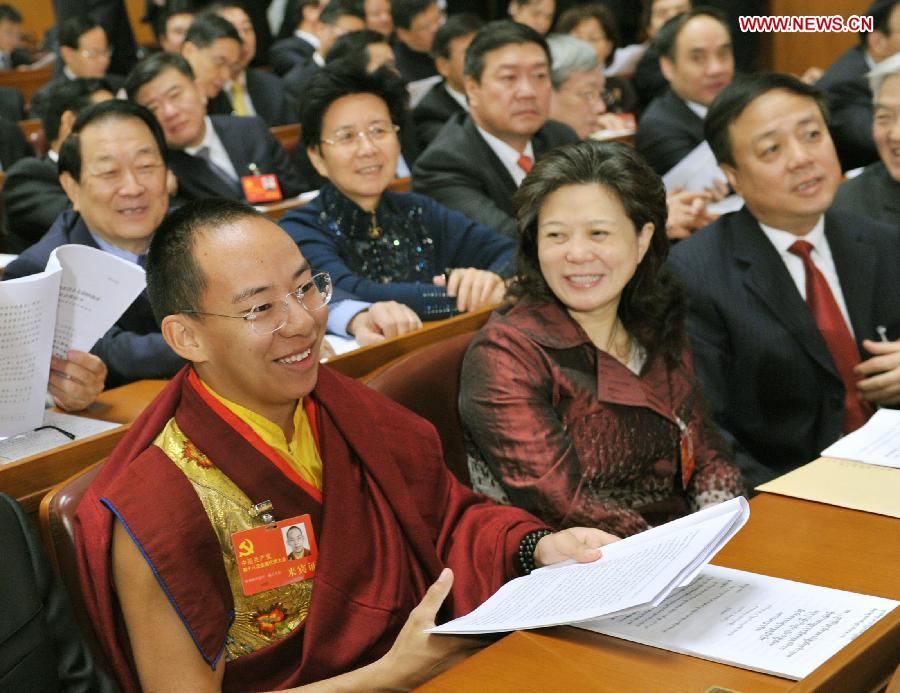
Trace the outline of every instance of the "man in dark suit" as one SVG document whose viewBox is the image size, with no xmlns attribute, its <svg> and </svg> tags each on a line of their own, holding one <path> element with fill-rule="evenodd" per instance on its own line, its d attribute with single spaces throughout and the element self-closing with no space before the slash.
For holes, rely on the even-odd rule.
<svg viewBox="0 0 900 693">
<path fill-rule="evenodd" d="M 211 114 L 230 115 L 233 109 L 228 94 L 224 92 L 225 85 L 232 79 L 232 75 L 240 70 L 240 60 L 243 47 L 243 41 L 234 25 L 226 19 L 215 14 L 204 13 L 197 16 L 191 24 L 187 31 L 181 53 L 191 68 L 195 81 L 207 98 L 207 111 Z"/>
<path fill-rule="evenodd" d="M 865 76 L 876 64 L 900 51 L 900 0 L 876 0 L 865 14 L 872 17 L 874 31 L 860 34 L 860 44 L 847 50 L 829 67 L 816 84 L 828 94 L 831 113 L 830 129 L 844 171 L 877 162 L 878 154 L 871 134 L 872 112 L 872 94 Z"/>
<path fill-rule="evenodd" d="M 316 34 L 319 13 L 324 5 L 320 5 L 319 0 L 298 0 L 292 8 L 293 14 L 289 17 L 286 10 L 285 19 L 286 23 L 290 21 L 291 17 L 296 16 L 297 20 L 291 33 L 274 42 L 269 50 L 269 60 L 275 73 L 280 76 L 287 74 L 291 69 L 298 65 L 306 64 L 313 61 L 313 55 L 319 46 L 319 40 Z"/>
<path fill-rule="evenodd" d="M 59 159 L 60 181 L 74 208 L 64 211 L 40 241 L 26 250 L 6 268 L 4 279 L 11 279 L 41 272 L 54 248 L 68 243 L 81 244 L 100 249 L 137 264 L 143 262 L 151 236 L 166 214 L 168 202 L 165 144 L 159 125 L 147 110 L 126 101 L 110 100 L 88 107 L 76 121 L 72 129 L 79 137 L 67 137 L 60 148 Z M 108 386 L 113 387 L 138 379 L 171 377 L 182 364 L 161 339 L 144 291 L 96 345 L 89 356 L 100 363 Z M 84 394 L 89 403 L 103 388 L 102 377 L 98 387 Z"/>
<path fill-rule="evenodd" d="M 258 115 L 270 126 L 282 125 L 298 122 L 297 105 L 288 95 L 282 80 L 273 74 L 249 67 L 256 54 L 257 41 L 253 25 L 247 13 L 241 5 L 233 1 L 217 2 L 209 8 L 234 26 L 243 42 L 239 62 L 229 81 L 225 85 L 218 98 L 227 103 L 227 113 L 241 116 Z"/>
<path fill-rule="evenodd" d="M 734 72 L 734 63 L 727 19 L 720 11 L 706 7 L 698 7 L 671 18 L 659 31 L 653 44 L 660 53 L 660 67 L 669 83 L 669 88 L 652 102 L 639 121 L 635 142 L 636 147 L 658 174 L 664 175 L 703 141 L 703 119 L 710 104 L 718 93 L 731 82 Z"/>
<path fill-rule="evenodd" d="M 137 62 L 136 44 L 124 0 L 53 0 L 57 25 L 61 27 L 72 18 L 87 18 L 103 27 L 106 36 L 110 38 L 112 46 L 109 69 L 112 74 L 126 75 Z M 82 76 L 104 76 L 102 75 L 78 75 Z"/>
<path fill-rule="evenodd" d="M 32 117 L 40 117 L 42 109 L 49 92 L 55 85 L 79 78 L 105 79 L 113 90 L 117 91 L 124 83 L 124 77 L 108 72 L 111 54 L 106 32 L 100 24 L 93 19 L 82 16 L 74 16 L 61 25 L 59 55 L 64 65 L 62 73 L 32 95 L 31 108 Z"/>
<path fill-rule="evenodd" d="M 157 42 L 161 49 L 166 52 L 180 54 L 188 30 L 196 15 L 193 0 L 167 0 L 164 7 L 153 5 L 148 7 L 147 18 L 150 22 Z"/>
<path fill-rule="evenodd" d="M 638 96 L 639 106 L 638 110 L 642 111 L 655 98 L 663 93 L 669 85 L 662 73 L 659 64 L 659 54 L 653 42 L 659 30 L 671 18 L 691 9 L 694 3 L 690 0 L 649 0 L 644 5 L 641 17 L 642 28 L 647 40 L 645 51 L 638 61 L 632 77 L 632 83 Z"/>
<path fill-rule="evenodd" d="M 159 52 L 142 61 L 129 76 L 125 91 L 130 99 L 150 109 L 161 123 L 170 152 L 169 167 L 178 179 L 178 197 L 184 200 L 217 197 L 245 200 L 241 179 L 246 176 L 261 174 L 276 174 L 283 198 L 297 196 L 308 188 L 290 162 L 287 153 L 259 117 L 207 116 L 205 95 L 194 82 L 190 66 L 179 56 Z"/>
<path fill-rule="evenodd" d="M 509 21 L 497 21 L 479 29 L 466 54 L 464 83 L 471 113 L 454 115 L 418 159 L 413 169 L 413 186 L 416 191 L 427 194 L 445 205 L 510 237 L 516 238 L 516 224 L 513 214 L 512 197 L 536 159 L 557 145 L 577 141 L 577 135 L 567 126 L 548 120 L 551 93 L 549 49 L 543 37 L 529 27 Z"/>
<path fill-rule="evenodd" d="M 391 12 L 395 29 L 394 53 L 396 66 L 404 80 L 408 82 L 414 82 L 438 75 L 431 53 L 434 38 L 443 21 L 443 13 L 436 0 L 391 0 Z"/>
<path fill-rule="evenodd" d="M 900 52 L 878 64 L 869 77 L 871 89 L 875 95 L 872 133 L 881 160 L 867 166 L 862 173 L 841 185 L 835 199 L 835 207 L 846 210 L 900 227 Z"/>
<path fill-rule="evenodd" d="M 464 63 L 466 50 L 483 22 L 477 15 L 469 14 L 452 15 L 437 32 L 433 44 L 432 52 L 434 56 L 436 67 L 443 79 L 431 88 L 413 110 L 413 116 L 420 148 L 424 149 L 432 141 L 443 126 L 452 115 L 468 111 L 463 81 Z"/>
<path fill-rule="evenodd" d="M 900 313 L 900 230 L 830 208 L 842 175 L 826 124 L 823 94 L 788 75 L 762 74 L 745 77 L 722 92 L 712 105 L 706 121 L 706 136 L 733 189 L 745 199 L 745 209 L 722 218 L 674 247 L 669 263 L 687 289 L 689 297 L 688 327 L 696 369 L 718 424 L 736 444 L 736 459 L 751 487 L 814 459 L 828 445 L 866 420 L 875 405 L 900 405 L 900 341 Z"/>
<path fill-rule="evenodd" d="M 44 158 L 28 157 L 18 160 L 7 172 L 3 192 L 9 225 L 8 250 L 17 253 L 38 242 L 62 212 L 69 207 L 69 199 L 60 183 L 57 162 L 61 144 L 71 131 L 77 116 L 91 104 L 114 98 L 107 83 L 98 79 L 76 79 L 56 85 L 49 93 L 42 116 L 43 128 L 50 145 L 47 154 Z"/>
<path fill-rule="evenodd" d="M 22 16 L 12 5 L 0 3 L 0 70 L 12 69 L 24 65 L 28 65 L 32 62 L 31 55 L 25 50 L 20 47 Z"/>
</svg>

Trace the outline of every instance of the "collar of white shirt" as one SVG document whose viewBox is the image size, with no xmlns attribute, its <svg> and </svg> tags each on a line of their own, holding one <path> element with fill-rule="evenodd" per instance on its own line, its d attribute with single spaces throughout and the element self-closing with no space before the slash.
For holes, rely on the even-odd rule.
<svg viewBox="0 0 900 693">
<path fill-rule="evenodd" d="M 112 244 L 102 238 L 89 229 L 89 233 L 100 249 L 110 254 L 138 265 L 138 260 L 139 256 L 136 254 Z"/>
<path fill-rule="evenodd" d="M 708 107 L 702 105 L 698 103 L 690 101 L 685 101 L 685 102 L 689 109 L 690 109 L 702 119 L 705 119 L 706 115 L 708 111 Z"/>
<path fill-rule="evenodd" d="M 444 88 L 451 98 L 452 98 L 468 113 L 469 108 L 466 96 L 452 87 L 445 81 L 443 84 Z"/>
<path fill-rule="evenodd" d="M 195 147 L 186 147 L 184 151 L 191 156 L 197 156 L 197 153 L 204 147 L 208 147 L 210 159 L 227 173 L 232 176 L 236 182 L 239 178 L 238 174 L 221 140 L 213 127 L 210 117 L 208 115 L 204 118 L 205 134 L 201 144 Z"/>
<path fill-rule="evenodd" d="M 314 49 L 318 50 L 320 46 L 320 41 L 318 37 L 312 34 L 300 30 L 296 30 L 294 35 L 310 44 Z"/>
<path fill-rule="evenodd" d="M 521 184 L 527 174 L 518 164 L 519 157 L 523 154 L 531 158 L 534 163 L 534 153 L 531 141 L 526 145 L 525 150 L 521 153 L 514 148 L 488 132 L 479 126 L 475 125 L 478 131 L 515 181 L 517 187 Z"/>
</svg>

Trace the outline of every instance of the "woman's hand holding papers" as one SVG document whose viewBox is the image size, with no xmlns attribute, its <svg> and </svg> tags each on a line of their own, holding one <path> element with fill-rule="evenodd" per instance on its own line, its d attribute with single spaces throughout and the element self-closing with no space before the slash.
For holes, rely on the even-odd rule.
<svg viewBox="0 0 900 693">
<path fill-rule="evenodd" d="M 600 558 L 602 554 L 601 547 L 618 540 L 615 536 L 598 529 L 582 527 L 574 527 L 543 537 L 538 543 L 534 552 L 535 565 L 539 567 L 553 564 L 572 559 L 582 563 L 592 562 Z"/>
</svg>

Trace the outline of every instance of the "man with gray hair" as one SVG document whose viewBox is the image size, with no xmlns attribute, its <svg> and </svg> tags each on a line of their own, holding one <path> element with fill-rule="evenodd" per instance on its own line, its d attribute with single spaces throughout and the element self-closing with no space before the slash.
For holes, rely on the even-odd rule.
<svg viewBox="0 0 900 693">
<path fill-rule="evenodd" d="M 870 87 L 873 95 L 873 114 L 872 135 L 881 160 L 867 166 L 862 173 L 841 186 L 836 195 L 834 206 L 900 227 L 900 52 L 881 62 L 868 75 Z"/>
</svg>

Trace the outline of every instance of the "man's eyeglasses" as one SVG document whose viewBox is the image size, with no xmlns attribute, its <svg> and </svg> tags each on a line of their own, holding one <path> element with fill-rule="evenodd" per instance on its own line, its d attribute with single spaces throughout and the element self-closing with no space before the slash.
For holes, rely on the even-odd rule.
<svg viewBox="0 0 900 693">
<path fill-rule="evenodd" d="M 399 131 L 399 126 L 395 124 L 379 123 L 375 123 L 368 126 L 366 129 L 357 131 L 347 129 L 335 131 L 330 138 L 321 140 L 321 143 L 346 148 L 355 147 L 363 138 L 367 138 L 370 142 L 376 145 L 387 140 L 388 138 L 396 135 Z"/>
<path fill-rule="evenodd" d="M 332 284 L 329 274 L 323 272 L 314 275 L 310 281 L 284 296 L 280 303 L 265 303 L 256 305 L 243 315 L 228 315 L 192 310 L 183 310 L 179 313 L 210 316 L 244 320 L 248 322 L 254 333 L 260 336 L 267 336 L 279 330 L 287 323 L 289 307 L 289 299 L 294 298 L 303 308 L 312 313 L 321 309 L 329 302 L 332 295 Z"/>
<path fill-rule="evenodd" d="M 106 58 L 111 57 L 113 51 L 110 47 L 104 50 L 97 50 L 85 49 L 77 51 L 79 55 L 86 59 L 92 60 L 100 58 Z"/>
</svg>

